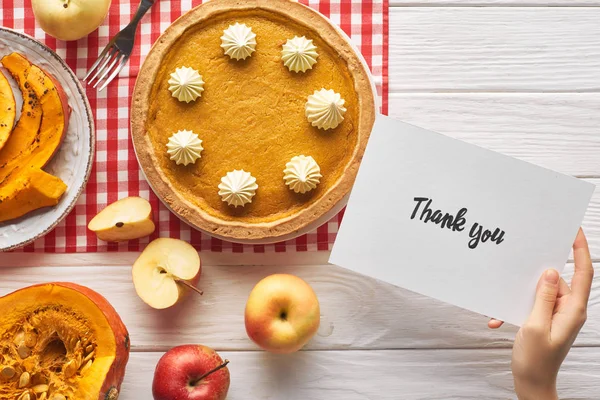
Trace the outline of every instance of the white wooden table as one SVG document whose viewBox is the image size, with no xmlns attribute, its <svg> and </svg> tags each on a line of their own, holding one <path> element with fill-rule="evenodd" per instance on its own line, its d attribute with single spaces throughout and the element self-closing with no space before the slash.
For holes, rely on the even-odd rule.
<svg viewBox="0 0 600 400">
<path fill-rule="evenodd" d="M 116 308 L 131 332 L 132 350 L 121 400 L 151 400 L 151 383 L 155 363 L 164 351 L 177 344 L 201 343 L 215 348 L 231 361 L 232 384 L 229 399 L 321 400 L 388 399 L 505 399 L 514 397 L 509 362 L 515 328 L 507 326 L 494 333 L 486 328 L 486 318 L 325 264 L 328 255 L 266 256 L 204 255 L 203 298 L 192 296 L 181 307 L 166 311 L 151 310 L 135 296 L 129 268 L 137 254 L 39 255 L 0 254 L 0 295 L 33 283 L 64 280 L 85 284 L 106 296 Z M 393 0 L 390 15 L 390 114 L 406 121 L 596 183 L 600 183 L 600 0 Z M 306 350 L 291 356 L 276 356 L 261 352 L 245 337 L 243 311 L 248 292 L 259 279 L 274 272 L 288 272 L 304 278 L 315 288 L 322 305 L 322 328 Z M 558 382 L 561 398 L 600 399 L 600 273 L 596 276 L 590 303 L 588 322 L 565 363 Z M 594 259 L 600 266 L 600 194 L 598 190 L 584 222 Z M 564 275 L 571 277 L 574 265 L 569 261 Z M 257 266 L 235 266 L 243 262 Z"/>
</svg>

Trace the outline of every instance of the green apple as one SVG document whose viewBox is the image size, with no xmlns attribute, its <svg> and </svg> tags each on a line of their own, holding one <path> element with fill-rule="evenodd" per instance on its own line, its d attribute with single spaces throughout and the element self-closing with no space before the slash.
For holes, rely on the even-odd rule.
<svg viewBox="0 0 600 400">
<path fill-rule="evenodd" d="M 98 28 L 105 18 L 110 7 L 111 0 L 32 0 L 32 5 L 35 18 L 38 23 L 43 30 L 50 35 L 58 39 L 68 41 L 77 40 L 86 36 Z"/>
</svg>

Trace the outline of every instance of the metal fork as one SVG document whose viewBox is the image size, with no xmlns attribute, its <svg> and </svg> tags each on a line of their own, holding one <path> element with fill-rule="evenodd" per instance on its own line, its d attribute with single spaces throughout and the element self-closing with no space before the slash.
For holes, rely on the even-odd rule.
<svg viewBox="0 0 600 400">
<path fill-rule="evenodd" d="M 104 90 L 107 86 L 119 73 L 127 63 L 132 53 L 134 47 L 136 31 L 139 23 L 142 18 L 155 2 L 157 0 L 141 0 L 140 4 L 136 13 L 131 22 L 112 39 L 104 49 L 97 60 L 92 66 L 84 79 L 89 85 L 96 81 L 93 86 L 95 88 L 100 84 L 99 92 Z"/>
</svg>

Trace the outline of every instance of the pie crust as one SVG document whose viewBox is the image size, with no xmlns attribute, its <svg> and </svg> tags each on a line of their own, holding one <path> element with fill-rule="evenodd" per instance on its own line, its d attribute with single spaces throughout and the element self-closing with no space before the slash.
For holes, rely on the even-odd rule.
<svg viewBox="0 0 600 400">
<path fill-rule="evenodd" d="M 150 185 L 161 200 L 183 221 L 209 234 L 235 241 L 276 241 L 281 238 L 287 239 L 321 218 L 341 202 L 346 200 L 354 182 L 375 118 L 375 100 L 370 76 L 360 58 L 342 31 L 319 13 L 299 3 L 287 0 L 214 0 L 195 8 L 175 21 L 155 43 L 139 72 L 134 91 L 131 110 L 131 129 L 134 146 L 140 165 Z M 147 131 L 147 120 L 152 101 L 152 90 L 163 59 L 167 56 L 172 45 L 191 28 L 198 24 L 227 13 L 233 13 L 259 10 L 274 13 L 308 29 L 337 51 L 339 58 L 344 61 L 348 72 L 351 76 L 358 101 L 356 125 L 352 128 L 356 131 L 356 144 L 339 176 L 319 198 L 296 211 L 281 218 L 250 222 L 236 218 L 222 218 L 195 203 L 178 190 L 160 165 L 157 152 Z M 260 51 L 260 38 L 256 51 Z"/>
</svg>

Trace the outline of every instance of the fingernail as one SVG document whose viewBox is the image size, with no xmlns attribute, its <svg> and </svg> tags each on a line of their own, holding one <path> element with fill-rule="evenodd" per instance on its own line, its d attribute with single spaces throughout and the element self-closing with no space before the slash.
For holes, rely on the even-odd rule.
<svg viewBox="0 0 600 400">
<path fill-rule="evenodd" d="M 552 284 L 557 284 L 559 280 L 560 277 L 557 271 L 553 269 L 550 269 L 545 272 L 544 277 L 545 281 Z"/>
</svg>

